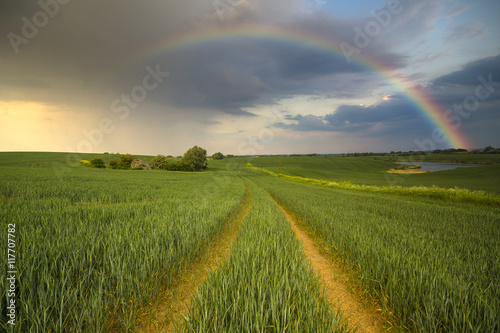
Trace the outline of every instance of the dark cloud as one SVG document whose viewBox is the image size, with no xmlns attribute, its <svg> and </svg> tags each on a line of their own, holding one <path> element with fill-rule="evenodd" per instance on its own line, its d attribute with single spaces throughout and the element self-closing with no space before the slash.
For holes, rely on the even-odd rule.
<svg viewBox="0 0 500 333">
<path fill-rule="evenodd" d="M 247 24 L 270 25 L 307 36 L 315 36 L 338 46 L 343 42 L 354 46 L 357 32 L 375 20 L 371 15 L 362 19 L 344 20 L 323 11 L 304 10 L 306 4 L 301 0 L 246 0 L 226 2 L 232 5 L 216 9 L 213 1 L 181 0 L 111 0 L 96 2 L 71 1 L 58 7 L 56 14 L 26 42 L 18 45 L 19 52 L 15 53 L 7 36 L 10 32 L 21 36 L 25 19 L 33 22 L 33 16 L 42 10 L 38 2 L 5 0 L 0 13 L 0 31 L 4 37 L 0 39 L 0 100 L 33 100 L 83 109 L 88 107 L 108 113 L 111 102 L 143 82 L 146 66 L 159 66 L 171 74 L 156 90 L 149 92 L 146 102 L 152 105 L 148 114 L 153 120 L 155 114 L 186 113 L 186 118 L 204 118 L 207 124 L 219 124 L 209 118 L 221 114 L 249 117 L 256 116 L 248 110 L 259 105 L 270 105 L 284 98 L 307 95 L 322 98 L 350 99 L 365 98 L 386 89 L 392 89 L 386 81 L 369 69 L 325 50 L 285 40 L 229 39 L 187 46 L 170 53 L 160 52 L 144 59 L 134 59 L 140 52 L 160 43 L 166 44 L 181 34 L 209 29 L 229 29 Z M 467 6 L 447 8 L 446 0 L 401 0 L 401 13 L 391 16 L 389 23 L 360 50 L 364 59 L 373 59 L 395 70 L 403 70 L 449 57 L 452 53 L 449 49 L 427 50 L 427 36 L 437 29 L 437 23 L 447 9 L 447 20 L 467 10 Z M 393 95 L 390 100 L 368 107 L 345 105 L 325 116 L 314 116 L 305 111 L 300 115 L 290 117 L 280 126 L 297 131 L 334 131 L 366 134 L 388 132 L 395 134 L 416 133 L 415 124 L 425 127 L 421 114 L 403 95 Z M 437 78 L 425 90 L 446 107 L 461 102 L 478 83 L 478 75 L 500 81 L 500 56 L 474 61 L 459 71 Z M 472 22 L 449 27 L 445 38 L 450 41 L 478 38 L 486 33 L 481 24 Z M 492 118 L 498 94 L 494 93 L 488 101 L 482 102 L 480 110 L 463 123 Z M 404 53 L 401 49 L 420 40 L 419 51 Z M 410 80 L 425 79 L 422 73 L 415 73 Z M 383 8 L 372 8 L 380 13 Z"/>
<path fill-rule="evenodd" d="M 280 127 L 298 131 L 330 131 L 353 132 L 360 132 L 372 129 L 376 130 L 376 127 L 383 124 L 385 130 L 388 126 L 397 127 L 402 124 L 407 124 L 413 121 L 418 121 L 420 116 L 414 105 L 402 95 L 395 95 L 372 106 L 348 105 L 341 106 L 334 112 L 323 116 L 307 115 L 304 116 L 299 114 L 294 116 L 288 115 L 284 118 L 289 122 L 279 124 Z"/>
<path fill-rule="evenodd" d="M 445 113 L 442 119 L 469 137 L 482 139 L 476 140 L 478 147 L 489 141 L 493 142 L 498 139 L 498 110 L 500 110 L 500 55 L 475 61 L 464 66 L 462 70 L 438 78 L 427 87 L 417 87 L 445 109 Z M 427 138 L 431 137 L 433 128 L 420 109 L 415 106 L 414 102 L 401 94 L 391 95 L 390 99 L 371 106 L 347 105 L 340 106 L 335 112 L 323 116 L 307 115 L 285 115 L 285 121 L 277 126 L 298 132 L 307 131 L 321 132 L 326 131 L 352 133 L 362 137 L 371 137 L 384 138 L 388 140 L 405 140 L 406 144 L 412 144 L 411 140 Z M 478 80 L 479 75 L 483 77 L 483 81 Z M 476 95 L 480 86 L 480 96 Z"/>
<path fill-rule="evenodd" d="M 474 61 L 466 64 L 461 70 L 439 77 L 433 81 L 433 86 L 475 86 L 479 83 L 478 78 L 480 76 L 487 78 L 490 74 L 496 82 L 500 81 L 500 55 L 490 57 Z"/>
<path fill-rule="evenodd" d="M 498 141 L 498 110 L 500 110 L 500 55 L 469 62 L 460 70 L 436 79 L 426 88 L 426 92 L 446 110 L 446 115 L 445 121 L 459 127 L 459 131 L 466 134 L 469 138 L 474 138 L 478 148 L 492 142 Z"/>
<path fill-rule="evenodd" d="M 143 2 L 110 0 L 98 4 L 74 1 L 58 7 L 56 14 L 25 44 L 18 45 L 19 52 L 15 54 L 7 38 L 2 39 L 3 71 L 4 78 L 15 78 L 18 86 L 24 84 L 27 89 L 43 88 L 40 83 L 45 82 L 45 92 L 33 94 L 33 98 L 54 102 L 59 98 L 62 104 L 80 103 L 89 97 L 78 97 L 83 93 L 94 94 L 93 101 L 102 100 L 103 105 L 113 100 L 113 95 L 125 93 L 142 81 L 145 66 L 159 64 L 173 75 L 159 88 L 148 96 L 148 102 L 188 109 L 248 116 L 253 115 L 244 109 L 263 102 L 270 103 L 277 99 L 298 94 L 329 94 L 334 96 L 353 97 L 368 91 L 367 78 L 359 80 L 356 75 L 370 75 L 368 70 L 347 62 L 342 55 L 338 56 L 310 47 L 276 41 L 234 40 L 224 43 L 201 44 L 194 48 L 188 48 L 173 54 L 162 54 L 127 67 L 122 67 L 132 55 L 161 41 L 167 41 L 184 32 L 221 27 L 226 29 L 250 22 L 268 24 L 320 37 L 333 43 L 351 39 L 354 26 L 359 23 L 340 20 L 324 13 L 290 14 L 294 6 L 301 6 L 301 1 L 242 1 L 225 9 L 221 18 L 212 2 L 147 0 Z M 23 16 L 29 20 L 43 9 L 36 3 L 25 4 L 9 0 L 2 14 L 5 18 L 0 25 L 2 32 L 13 32 L 22 36 Z M 363 51 L 367 57 L 378 57 L 400 69 L 408 58 L 390 50 L 381 40 Z M 3 90 L 2 97 L 7 99 L 19 96 Z M 355 81 L 364 81 L 365 90 Z M 323 78 L 333 77 L 326 85 Z"/>
</svg>

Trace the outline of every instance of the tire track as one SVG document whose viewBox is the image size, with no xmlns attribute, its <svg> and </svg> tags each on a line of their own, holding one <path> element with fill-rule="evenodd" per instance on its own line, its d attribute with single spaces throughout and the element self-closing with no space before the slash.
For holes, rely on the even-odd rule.
<svg viewBox="0 0 500 333">
<path fill-rule="evenodd" d="M 373 308 L 363 304 L 359 298 L 350 291 L 347 285 L 344 281 L 348 281 L 348 275 L 345 273 L 330 260 L 320 253 L 313 240 L 302 230 L 298 226 L 291 215 L 288 213 L 284 207 L 274 200 L 289 221 L 297 238 L 302 244 L 304 254 L 309 260 L 316 274 L 319 276 L 321 284 L 324 286 L 326 299 L 332 304 L 334 310 L 339 305 L 343 314 L 343 318 L 348 320 L 348 327 L 354 331 L 372 333 L 386 331 L 383 324 L 385 321 L 380 313 Z"/>
<path fill-rule="evenodd" d="M 172 288 L 170 297 L 159 305 L 154 313 L 153 317 L 143 321 L 137 332 L 172 332 L 179 325 L 181 325 L 182 315 L 189 309 L 191 300 L 197 291 L 198 287 L 205 281 L 209 274 L 217 270 L 223 263 L 226 258 L 230 255 L 232 243 L 235 239 L 242 222 L 249 211 L 251 206 L 251 190 L 243 179 L 246 190 L 245 198 L 241 207 L 236 214 L 237 218 L 228 223 L 222 235 L 210 244 L 204 257 L 201 261 L 189 265 L 185 272 L 179 278 L 179 283 Z"/>
</svg>

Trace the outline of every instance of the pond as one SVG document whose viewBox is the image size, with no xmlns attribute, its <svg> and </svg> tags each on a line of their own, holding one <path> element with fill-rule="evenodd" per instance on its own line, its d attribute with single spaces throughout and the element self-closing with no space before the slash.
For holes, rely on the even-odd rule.
<svg viewBox="0 0 500 333">
<path fill-rule="evenodd" d="M 479 164 L 474 164 L 456 163 L 452 163 L 430 162 L 403 162 L 403 164 L 414 165 L 420 165 L 421 167 L 422 168 L 418 170 L 427 171 L 441 171 L 454 169 L 458 168 L 471 167 L 482 166 Z"/>
</svg>

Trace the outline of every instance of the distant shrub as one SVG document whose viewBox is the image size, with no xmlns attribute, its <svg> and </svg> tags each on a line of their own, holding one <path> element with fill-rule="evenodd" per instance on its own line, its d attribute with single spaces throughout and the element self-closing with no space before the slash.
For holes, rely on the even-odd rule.
<svg viewBox="0 0 500 333">
<path fill-rule="evenodd" d="M 165 169 L 165 167 L 168 163 L 168 160 L 166 156 L 162 155 L 158 155 L 152 159 L 149 164 L 152 169 L 156 169 L 158 170 Z"/>
<path fill-rule="evenodd" d="M 137 167 L 133 167 L 132 170 L 144 170 L 144 167 L 142 166 L 135 166 Z"/>
<path fill-rule="evenodd" d="M 105 168 L 105 165 L 103 160 L 99 158 L 95 159 L 92 159 L 90 162 L 93 167 L 98 168 Z"/>
<path fill-rule="evenodd" d="M 250 163 L 248 162 L 246 165 L 246 167 L 253 168 L 254 166 Z"/>
<path fill-rule="evenodd" d="M 191 171 L 188 167 L 180 163 L 176 162 L 174 163 L 169 163 L 165 165 L 164 170 L 173 171 Z"/>
<path fill-rule="evenodd" d="M 92 165 L 90 161 L 86 160 L 81 160 L 80 163 L 85 166 L 90 167 L 92 167 Z"/>
<path fill-rule="evenodd" d="M 218 152 L 214 154 L 213 153 L 212 158 L 214 160 L 220 160 L 224 159 L 224 155 L 220 152 Z"/>
<path fill-rule="evenodd" d="M 120 165 L 119 161 L 113 160 L 112 159 L 109 163 L 109 168 L 111 169 L 128 170 L 132 167 L 125 165 Z"/>
<path fill-rule="evenodd" d="M 127 169 L 131 168 L 131 165 L 135 158 L 133 155 L 129 154 L 121 154 L 119 160 L 117 164 L 118 168 L 123 169 Z"/>
</svg>

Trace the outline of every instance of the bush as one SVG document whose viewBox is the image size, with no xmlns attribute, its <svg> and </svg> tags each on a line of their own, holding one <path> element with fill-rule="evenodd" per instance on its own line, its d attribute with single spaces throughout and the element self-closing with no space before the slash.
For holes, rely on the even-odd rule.
<svg viewBox="0 0 500 333">
<path fill-rule="evenodd" d="M 105 168 L 105 165 L 103 160 L 98 158 L 96 159 L 92 159 L 90 162 L 93 167 L 98 168 Z"/>
<path fill-rule="evenodd" d="M 164 170 L 173 171 L 191 171 L 187 166 L 177 162 L 173 163 L 169 163 L 165 165 Z"/>
<path fill-rule="evenodd" d="M 110 160 L 109 163 L 109 167 L 112 169 L 117 169 L 117 167 L 118 161 L 114 160 Z"/>
<path fill-rule="evenodd" d="M 90 161 L 86 160 L 82 160 L 80 161 L 82 165 L 89 167 L 92 167 L 92 165 Z"/>
<path fill-rule="evenodd" d="M 153 169 L 162 170 L 160 169 L 165 169 L 165 167 L 168 163 L 168 158 L 163 155 L 157 155 L 157 156 L 153 158 L 150 162 L 150 167 Z"/>
<path fill-rule="evenodd" d="M 118 162 L 117 165 L 120 169 L 127 169 L 131 168 L 131 165 L 135 158 L 133 155 L 129 154 L 121 154 Z"/>
<path fill-rule="evenodd" d="M 214 154 L 213 153 L 212 158 L 214 160 L 220 160 L 224 159 L 224 155 L 220 152 L 218 152 Z"/>
<path fill-rule="evenodd" d="M 185 165 L 190 171 L 198 171 L 203 170 L 207 168 L 207 161 L 206 154 L 207 154 L 206 150 L 200 147 L 194 146 L 187 151 L 182 158 L 181 163 Z"/>
</svg>

